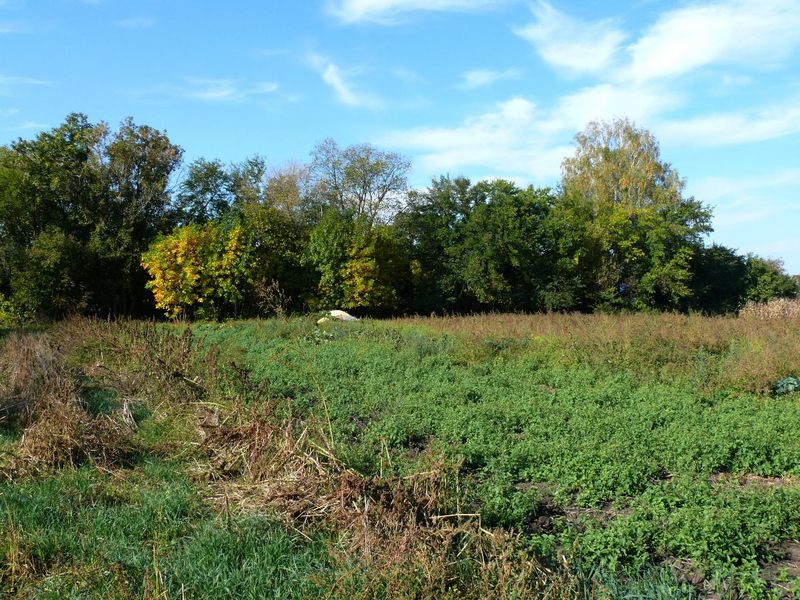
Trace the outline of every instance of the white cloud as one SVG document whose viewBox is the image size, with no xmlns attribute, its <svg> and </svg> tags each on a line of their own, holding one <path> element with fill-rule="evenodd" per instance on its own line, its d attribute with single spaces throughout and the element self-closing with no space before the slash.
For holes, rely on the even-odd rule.
<svg viewBox="0 0 800 600">
<path fill-rule="evenodd" d="M 604 20 L 592 23 L 578 21 L 559 11 L 547 2 L 541 1 L 531 7 L 535 21 L 526 26 L 515 30 L 516 34 L 531 43 L 543 59 L 550 65 L 576 73 L 599 73 L 608 69 L 613 63 L 626 36 L 612 20 Z"/>
<path fill-rule="evenodd" d="M 723 237 L 739 228 L 750 230 L 757 222 L 772 218 L 779 214 L 794 212 L 796 208 L 796 193 L 792 193 L 800 184 L 800 169 L 786 169 L 764 175 L 735 177 L 706 177 L 688 181 L 687 192 L 703 202 L 710 204 L 714 209 L 714 227 L 717 233 Z"/>
<path fill-rule="evenodd" d="M 599 75 L 609 81 L 643 82 L 674 79 L 711 65 L 742 65 L 764 69 L 773 67 L 800 45 L 800 0 L 717 0 L 712 2 L 694 3 L 661 13 L 654 24 L 644 30 L 638 38 L 623 48 L 626 35 L 613 20 L 606 19 L 593 22 L 582 22 L 561 12 L 545 1 L 541 0 L 532 7 L 534 22 L 516 30 L 517 34 L 531 43 L 545 62 L 567 74 L 588 74 Z M 742 83 L 742 76 L 738 74 L 736 82 Z"/>
<path fill-rule="evenodd" d="M 151 17 L 145 17 L 139 16 L 137 17 L 132 17 L 121 20 L 116 23 L 118 27 L 134 30 L 143 29 L 148 29 L 154 27 L 156 24 L 156 20 Z"/>
<path fill-rule="evenodd" d="M 714 146 L 758 142 L 793 134 L 800 133 L 800 97 L 793 102 L 771 106 L 753 111 L 728 112 L 694 117 L 682 120 L 665 120 L 657 126 L 659 136 L 665 141 L 674 143 L 701 146 Z"/>
<path fill-rule="evenodd" d="M 313 68 L 318 71 L 324 81 L 334 92 L 338 101 L 346 106 L 376 110 L 382 108 L 382 102 L 374 95 L 358 90 L 348 79 L 349 74 L 344 71 L 329 59 L 317 54 L 310 54 L 308 59 Z"/>
<path fill-rule="evenodd" d="M 533 6 L 534 22 L 515 32 L 531 42 L 546 62 L 567 74 L 590 74 L 601 82 L 564 95 L 553 104 L 547 126 L 552 131 L 582 129 L 591 120 L 627 116 L 645 126 L 655 128 L 666 142 L 707 146 L 757 142 L 800 132 L 800 99 L 779 105 L 679 118 L 669 118 L 670 111 L 690 107 L 694 96 L 687 77 L 697 70 L 711 65 L 739 67 L 732 73 L 719 72 L 715 76 L 721 94 L 726 88 L 752 85 L 752 80 L 740 67 L 762 68 L 776 66 L 800 44 L 800 0 L 714 0 L 710 2 L 696 3 L 665 11 L 628 46 L 621 47 L 625 36 L 610 19 L 586 24 L 562 13 L 543 0 Z"/>
<path fill-rule="evenodd" d="M 519 97 L 515 97 L 497 104 L 484 114 L 466 119 L 462 124 L 454 127 L 422 127 L 390 133 L 386 138 L 386 143 L 419 152 L 418 168 L 428 174 L 447 172 L 456 174 L 474 170 L 491 171 L 486 175 L 512 178 L 519 181 L 534 179 L 549 182 L 559 175 L 562 158 L 571 151 L 571 147 L 559 144 L 546 131 L 546 122 L 532 101 Z"/>
<path fill-rule="evenodd" d="M 187 85 L 172 90 L 175 95 L 210 103 L 237 103 L 246 101 L 255 97 L 275 93 L 280 89 L 279 83 L 271 82 L 260 82 L 253 84 L 245 84 L 239 80 L 189 77 L 185 79 Z"/>
<path fill-rule="evenodd" d="M 386 25 L 396 24 L 408 13 L 426 11 L 449 11 L 468 12 L 479 11 L 494 7 L 506 0 L 331 0 L 328 4 L 328 11 L 341 21 L 345 23 L 371 22 Z"/>
<path fill-rule="evenodd" d="M 800 185 L 800 169 L 792 168 L 753 176 L 707 177 L 688 181 L 687 192 L 712 206 L 714 213 L 713 224 L 715 230 L 711 237 L 714 241 L 737 249 L 741 252 L 753 252 L 766 257 L 782 256 L 788 259 L 786 265 L 788 272 L 800 273 L 800 239 L 795 235 L 796 224 L 792 216 L 796 213 L 797 190 Z"/>
<path fill-rule="evenodd" d="M 0 118 L 5 118 L 13 116 L 19 113 L 21 109 L 15 108 L 11 108 L 7 109 L 0 109 Z"/>
<path fill-rule="evenodd" d="M 26 86 L 37 86 L 48 85 L 48 82 L 30 77 L 8 76 L 0 75 L 0 95 L 9 95 L 13 93 L 16 88 Z"/>
<path fill-rule="evenodd" d="M 741 177 L 706 177 L 698 179 L 693 183 L 689 182 L 689 191 L 699 199 L 705 202 L 716 202 L 727 198 L 729 203 L 736 205 L 751 204 L 752 197 L 756 194 L 765 194 L 771 196 L 773 191 L 778 188 L 789 188 L 800 186 L 800 169 L 786 169 L 765 175 Z"/>
<path fill-rule="evenodd" d="M 481 87 L 488 86 L 500 80 L 517 79 L 522 75 L 519 69 L 494 70 L 486 69 L 473 69 L 462 74 L 462 82 L 459 86 L 464 89 L 475 89 Z"/>
<path fill-rule="evenodd" d="M 35 130 L 40 130 L 45 128 L 46 124 L 40 122 L 29 120 L 27 120 L 22 123 L 18 125 L 11 127 L 2 129 L 3 131 L 10 132 L 17 132 Z"/>
<path fill-rule="evenodd" d="M 641 81 L 679 76 L 714 63 L 768 66 L 788 55 L 800 42 L 800 0 L 725 0 L 713 3 L 692 5 L 666 12 L 629 48 L 631 62 L 626 75 L 630 78 Z"/>
<path fill-rule="evenodd" d="M 386 139 L 387 143 L 419 153 L 418 162 L 421 168 L 432 174 L 443 172 L 463 173 L 492 170 L 491 175 L 550 184 L 557 180 L 563 159 L 574 152 L 574 147 L 567 142 L 576 131 L 583 130 L 589 121 L 627 116 L 635 120 L 646 121 L 658 114 L 680 104 L 683 100 L 678 93 L 667 93 L 657 88 L 600 84 L 582 89 L 558 99 L 551 107 L 539 107 L 532 100 L 518 96 L 496 104 L 484 113 L 469 117 L 460 124 L 452 127 L 421 127 L 391 132 Z"/>
<path fill-rule="evenodd" d="M 673 90 L 666 90 L 659 87 L 603 83 L 581 89 L 560 99 L 554 109 L 550 125 L 554 129 L 574 132 L 582 129 L 592 120 L 610 120 L 616 117 L 627 117 L 638 122 L 648 121 L 657 115 L 681 106 L 685 100 L 682 94 Z"/>
</svg>

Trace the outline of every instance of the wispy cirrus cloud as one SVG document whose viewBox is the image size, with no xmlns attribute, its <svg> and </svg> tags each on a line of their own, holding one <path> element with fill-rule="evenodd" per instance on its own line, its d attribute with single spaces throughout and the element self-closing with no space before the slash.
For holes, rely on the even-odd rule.
<svg viewBox="0 0 800 600">
<path fill-rule="evenodd" d="M 571 73 L 600 73 L 612 66 L 627 36 L 617 25 L 615 21 L 608 19 L 595 22 L 580 21 L 558 10 L 545 1 L 540 1 L 530 7 L 535 21 L 515 29 L 515 33 L 533 45 L 540 55 L 548 64 Z"/>
<path fill-rule="evenodd" d="M 546 181 L 557 179 L 561 160 L 572 151 L 564 142 L 592 120 L 628 117 L 658 133 L 669 144 L 704 146 L 752 143 L 800 133 L 800 98 L 772 105 L 675 117 L 676 112 L 688 113 L 697 99 L 697 89 L 680 79 L 705 66 L 718 63 L 746 65 L 753 60 L 751 52 L 775 62 L 789 55 L 800 36 L 800 0 L 718 0 L 664 11 L 638 35 L 624 33 L 618 21 L 605 19 L 589 23 L 567 16 L 543 0 L 532 6 L 534 21 L 514 32 L 531 43 L 546 63 L 569 77 L 586 76 L 597 82 L 567 92 L 543 105 L 525 96 L 512 97 L 473 114 L 448 127 L 431 126 L 391 132 L 388 139 L 396 145 L 419 153 L 429 170 L 472 171 L 480 165 L 501 175 L 520 173 Z M 495 81 L 495 73 L 475 71 L 470 80 L 465 73 L 462 84 L 477 86 Z M 738 71 L 724 85 L 748 86 L 753 80 Z M 685 46 L 694 44 L 691 59 L 683 56 Z M 739 39 L 746 50 L 730 48 Z M 691 35 L 694 26 L 706 33 Z"/>
<path fill-rule="evenodd" d="M 29 28 L 26 26 L 16 22 L 0 22 L 0 35 L 13 34 L 25 33 L 29 31 Z"/>
<path fill-rule="evenodd" d="M 14 94 L 20 87 L 35 86 L 40 86 L 49 85 L 49 82 L 39 79 L 22 76 L 14 76 L 0 75 L 0 95 L 8 96 Z"/>
<path fill-rule="evenodd" d="M 728 111 L 701 115 L 680 120 L 665 120 L 657 124 L 658 131 L 661 138 L 668 142 L 698 146 L 716 146 L 758 142 L 800 133 L 800 98 L 796 98 L 791 101 L 772 105 L 752 110 Z"/>
<path fill-rule="evenodd" d="M 281 87 L 279 83 L 271 81 L 249 82 L 240 79 L 230 78 L 195 77 L 181 77 L 177 83 L 164 84 L 131 92 L 136 96 L 158 98 L 169 98 L 190 100 L 212 104 L 242 104 L 281 94 Z"/>
<path fill-rule="evenodd" d="M 47 125 L 43 123 L 36 121 L 30 120 L 26 120 L 21 123 L 14 126 L 2 128 L 2 131 L 9 132 L 21 132 L 30 131 L 41 130 L 47 127 Z"/>
<path fill-rule="evenodd" d="M 328 12 L 344 23 L 351 24 L 355 23 L 368 22 L 384 25 L 394 25 L 402 22 L 409 14 L 417 12 L 474 12 L 486 10 L 502 4 L 507 0 L 330 0 L 327 6 Z"/>
<path fill-rule="evenodd" d="M 648 80 L 678 77 L 705 66 L 716 64 L 742 64 L 761 68 L 773 66 L 800 45 L 800 0 L 725 0 L 709 3 L 691 5 L 664 12 L 627 50 L 630 60 L 623 75 L 634 80 Z"/>
<path fill-rule="evenodd" d="M 312 52 L 308 57 L 308 62 L 320 75 L 324 83 L 332 89 L 338 102 L 349 107 L 376 110 L 382 108 L 383 102 L 377 96 L 359 89 L 350 81 L 350 77 L 354 74 L 354 70 L 344 70 L 329 58 Z"/>
<path fill-rule="evenodd" d="M 462 80 L 459 87 L 470 90 L 491 85 L 498 81 L 504 80 L 519 79 L 523 72 L 519 69 L 511 68 L 506 70 L 476 69 L 470 70 L 462 74 Z"/>
<path fill-rule="evenodd" d="M 744 238 L 748 244 L 739 251 L 755 252 L 762 256 L 793 256 L 793 260 L 786 265 L 790 272 L 800 273 L 800 239 L 796 234 L 796 224 L 790 216 L 796 214 L 797 198 L 796 191 L 800 185 L 800 169 L 781 169 L 753 176 L 710 176 L 688 182 L 687 193 L 708 202 L 714 209 L 715 240 L 736 248 Z"/>
<path fill-rule="evenodd" d="M 623 44 L 630 36 L 621 30 L 616 20 L 607 19 L 591 22 L 580 21 L 560 11 L 544 0 L 540 0 L 532 9 L 534 21 L 514 31 L 532 44 L 542 59 L 552 67 L 568 75 L 578 73 L 595 75 L 609 80 L 641 82 L 673 79 L 711 65 L 744 65 L 761 68 L 772 67 L 800 45 L 800 0 L 719 0 L 712 2 L 696 3 L 664 11 L 628 45 Z"/>
<path fill-rule="evenodd" d="M 390 132 L 385 139 L 388 144 L 417 151 L 420 170 L 431 174 L 445 172 L 456 174 L 470 170 L 481 169 L 488 174 L 516 179 L 534 178 L 542 181 L 551 179 L 559 174 L 561 159 L 569 152 L 570 148 L 554 141 L 547 131 L 547 118 L 532 101 L 521 97 L 513 97 L 492 106 L 487 112 L 465 119 L 461 124 L 450 127 L 420 127 L 407 130 Z"/>
<path fill-rule="evenodd" d="M 261 96 L 273 94 L 281 88 L 278 83 L 269 81 L 252 83 L 249 84 L 237 79 L 217 78 L 187 77 L 183 86 L 176 88 L 176 92 L 180 95 L 187 98 L 212 103 L 240 103 Z"/>
<path fill-rule="evenodd" d="M 742 177 L 723 177 L 715 176 L 699 179 L 690 186 L 692 192 L 712 202 L 728 198 L 734 198 L 741 202 L 742 197 L 751 196 L 755 193 L 771 195 L 775 188 L 800 186 L 800 168 L 785 169 L 765 175 Z"/>
</svg>

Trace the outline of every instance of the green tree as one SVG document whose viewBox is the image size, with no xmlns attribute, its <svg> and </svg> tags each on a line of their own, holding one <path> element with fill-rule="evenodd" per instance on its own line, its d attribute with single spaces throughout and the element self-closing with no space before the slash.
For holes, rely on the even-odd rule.
<svg viewBox="0 0 800 600">
<path fill-rule="evenodd" d="M 463 238 L 463 226 L 472 210 L 474 202 L 471 193 L 472 187 L 470 181 L 463 177 L 454 178 L 442 177 L 433 180 L 427 190 L 410 192 L 407 204 L 394 220 L 394 225 L 410 260 L 411 277 L 410 296 L 406 302 L 412 310 L 424 313 L 435 311 L 449 311 L 465 308 L 466 297 L 459 273 L 457 248 Z"/>
<path fill-rule="evenodd" d="M 210 161 L 202 158 L 194 161 L 189 165 L 187 177 L 181 182 L 179 191 L 176 198 L 177 202 L 178 221 L 183 224 L 196 223 L 204 223 L 210 220 L 218 218 L 226 212 L 232 204 L 231 177 L 220 160 Z"/>
<path fill-rule="evenodd" d="M 746 280 L 745 300 L 757 302 L 765 302 L 778 298 L 797 298 L 800 292 L 796 280 L 785 272 L 781 261 L 772 259 L 765 259 L 751 254 L 746 257 Z"/>
<path fill-rule="evenodd" d="M 282 309 L 302 309 L 313 291 L 315 278 L 313 267 L 303 262 L 305 250 L 308 243 L 309 227 L 298 218 L 295 212 L 269 204 L 249 203 L 242 207 L 241 221 L 246 233 L 251 255 L 251 271 L 248 278 L 254 286 L 252 306 L 258 307 L 262 315 L 275 310 L 274 298 L 268 294 L 281 293 Z"/>
<path fill-rule="evenodd" d="M 319 221 L 310 231 L 309 240 L 303 256 L 303 264 L 312 267 L 317 275 L 316 291 L 310 301 L 311 307 L 316 309 L 343 306 L 345 301 L 344 276 L 344 269 L 349 257 L 349 249 L 356 230 L 356 223 L 350 216 L 334 209 L 328 209 L 322 215 Z"/>
<path fill-rule="evenodd" d="M 575 265 L 584 296 L 582 304 L 595 307 L 620 308 L 679 308 L 691 295 L 691 266 L 693 256 L 701 246 L 703 235 L 711 230 L 709 210 L 693 198 L 683 197 L 684 182 L 670 165 L 661 159 L 658 143 L 648 131 L 636 127 L 629 120 L 616 120 L 612 123 L 594 122 L 576 136 L 577 152 L 563 163 L 563 203 L 556 209 L 564 227 L 571 226 L 580 230 L 574 237 L 576 244 L 570 248 L 563 248 Z"/>
<path fill-rule="evenodd" d="M 473 207 L 461 227 L 460 241 L 448 249 L 465 290 L 481 309 L 524 310 L 539 310 L 542 306 L 542 294 L 550 275 L 550 252 L 549 241 L 544 226 L 551 202 L 549 190 L 519 189 L 511 182 L 503 180 L 477 183 L 470 192 Z"/>
<path fill-rule="evenodd" d="M 740 255 L 733 250 L 721 245 L 715 244 L 709 247 L 700 249 L 695 255 L 692 268 L 693 274 L 691 308 L 708 314 L 735 313 L 743 304 L 747 289 L 747 258 Z"/>
<path fill-rule="evenodd" d="M 43 317 L 59 317 L 67 313 L 84 310 L 92 299 L 93 286 L 87 278 L 95 275 L 87 267 L 97 261 L 84 250 L 91 238 L 101 203 L 101 187 L 97 151 L 105 132 L 103 125 L 93 125 L 82 115 L 72 114 L 59 127 L 39 134 L 35 140 L 18 140 L 0 154 L 0 220 L 2 263 L 0 290 L 9 296 L 20 311 L 30 316 Z"/>
<path fill-rule="evenodd" d="M 400 306 L 403 295 L 403 288 L 409 280 L 409 264 L 393 229 L 387 226 L 380 226 L 370 229 L 361 229 L 351 241 L 348 251 L 348 259 L 342 269 L 343 305 L 346 308 L 395 309 Z"/>
<path fill-rule="evenodd" d="M 90 244 L 102 267 L 97 270 L 95 303 L 98 308 L 118 313 L 142 312 L 149 303 L 143 292 L 147 277 L 140 264 L 140 256 L 157 236 L 172 229 L 175 223 L 170 185 L 171 179 L 182 159 L 183 150 L 170 141 L 166 133 L 145 125 L 136 125 L 131 117 L 121 123 L 118 131 L 105 139 L 99 153 L 100 169 L 102 177 L 102 200 L 94 219 L 95 226 Z"/>
<path fill-rule="evenodd" d="M 267 174 L 268 170 L 266 161 L 262 156 L 254 155 L 239 163 L 233 165 L 229 171 L 230 189 L 233 199 L 234 206 L 240 209 L 244 204 L 264 202 L 266 196 Z"/>
<path fill-rule="evenodd" d="M 395 221 L 398 234 L 403 241 L 410 261 L 413 290 L 409 305 L 419 312 L 486 310 L 536 310 L 543 306 L 546 288 L 552 276 L 553 244 L 547 224 L 550 207 L 554 200 L 550 190 L 533 188 L 521 189 L 506 180 L 484 181 L 473 185 L 465 178 L 440 178 L 433 181 L 426 191 L 410 194 L 408 204 Z"/>
<path fill-rule="evenodd" d="M 89 278 L 93 259 L 88 253 L 85 246 L 56 226 L 44 230 L 37 235 L 30 247 L 26 249 L 25 256 L 13 273 L 11 283 L 14 304 L 22 309 L 24 316 L 37 318 L 56 317 L 63 317 L 71 313 L 77 313 L 85 311 L 91 299 L 91 292 L 86 283 Z"/>
<path fill-rule="evenodd" d="M 181 149 L 170 143 L 165 133 L 126 120 L 113 135 L 104 123 L 91 124 L 85 115 L 71 114 L 57 128 L 40 133 L 34 140 L 18 140 L 0 154 L 0 292 L 11 295 L 13 302 L 24 312 L 41 316 L 56 317 L 70 311 L 115 312 L 143 311 L 148 303 L 144 291 L 145 274 L 139 265 L 139 256 L 157 234 L 172 228 L 168 181 L 180 161 Z M 45 274 L 56 275 L 54 270 L 69 274 L 72 283 L 55 285 Z M 38 260 L 44 265 L 40 278 L 33 270 Z"/>
<path fill-rule="evenodd" d="M 411 165 L 408 159 L 394 152 L 382 151 L 368 144 L 356 145 L 342 149 L 331 139 L 326 139 L 312 150 L 310 169 L 314 191 L 318 203 L 363 218 L 371 225 L 381 220 L 388 221 L 398 209 L 407 188 L 407 178 Z"/>
</svg>

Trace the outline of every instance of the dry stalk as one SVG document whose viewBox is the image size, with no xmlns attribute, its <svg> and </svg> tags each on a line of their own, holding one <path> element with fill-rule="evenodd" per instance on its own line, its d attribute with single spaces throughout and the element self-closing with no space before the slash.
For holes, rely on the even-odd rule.
<svg viewBox="0 0 800 600">
<path fill-rule="evenodd" d="M 763 303 L 753 302 L 748 302 L 740 311 L 739 316 L 746 319 L 771 320 L 800 320 L 800 299 L 792 299 L 782 298 Z"/>
</svg>

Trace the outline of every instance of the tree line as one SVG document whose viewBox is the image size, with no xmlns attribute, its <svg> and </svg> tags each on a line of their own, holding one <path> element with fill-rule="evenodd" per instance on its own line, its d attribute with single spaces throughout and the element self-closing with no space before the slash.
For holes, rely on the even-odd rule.
<svg viewBox="0 0 800 600">
<path fill-rule="evenodd" d="M 656 138 L 626 119 L 592 123 L 575 137 L 576 151 L 562 163 L 563 178 L 557 188 L 522 187 L 503 179 L 473 182 L 463 177 L 439 176 L 423 191 L 407 188 L 411 164 L 405 157 L 364 144 L 342 148 L 331 139 L 316 145 L 306 163 L 273 168 L 259 155 L 234 164 L 201 158 L 183 166 L 183 151 L 163 132 L 127 119 L 113 132 L 106 123 L 93 123 L 83 114 L 71 114 L 58 127 L 0 148 L 0 319 L 53 319 L 72 313 L 149 315 L 157 311 L 170 317 L 211 318 L 241 317 L 336 307 L 386 313 L 408 312 L 666 310 L 734 313 L 744 302 L 798 296 L 798 280 L 785 273 L 780 263 L 704 241 L 711 228 L 711 209 L 684 193 L 684 180 L 661 156 Z"/>
</svg>

